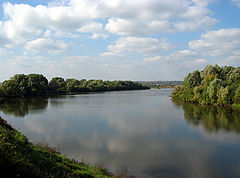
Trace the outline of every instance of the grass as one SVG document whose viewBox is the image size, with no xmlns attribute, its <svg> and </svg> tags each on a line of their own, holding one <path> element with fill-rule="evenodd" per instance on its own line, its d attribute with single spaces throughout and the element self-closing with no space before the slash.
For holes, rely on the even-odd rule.
<svg viewBox="0 0 240 178">
<path fill-rule="evenodd" d="M 91 177 L 116 177 L 105 169 L 91 166 L 71 160 L 62 155 L 54 149 L 47 146 L 38 145 L 34 145 L 23 135 L 13 128 L 4 120 L 0 116 L 0 177 L 32 177 L 36 178 L 41 177 L 82 177 L 86 178 Z"/>
</svg>

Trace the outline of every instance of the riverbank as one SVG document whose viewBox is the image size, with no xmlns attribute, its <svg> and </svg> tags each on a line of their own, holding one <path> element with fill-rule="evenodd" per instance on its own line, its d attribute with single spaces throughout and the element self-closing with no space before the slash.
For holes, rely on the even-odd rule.
<svg viewBox="0 0 240 178">
<path fill-rule="evenodd" d="M 232 109 L 236 109 L 240 110 L 240 104 L 229 104 L 223 103 L 225 104 L 218 103 L 214 103 L 203 101 L 192 100 L 189 98 L 186 99 L 186 98 L 177 97 L 172 95 L 172 97 L 171 95 L 173 101 L 178 102 L 183 102 L 193 104 L 198 104 L 202 106 L 210 106 L 224 108 Z"/>
<path fill-rule="evenodd" d="M 5 120 L 0 117 L 0 176 L 3 177 L 67 177 L 115 177 L 105 169 L 95 167 L 91 166 L 71 160 L 62 155 L 54 149 L 47 147 L 49 146 L 34 145 L 23 135 L 8 124 Z"/>
</svg>

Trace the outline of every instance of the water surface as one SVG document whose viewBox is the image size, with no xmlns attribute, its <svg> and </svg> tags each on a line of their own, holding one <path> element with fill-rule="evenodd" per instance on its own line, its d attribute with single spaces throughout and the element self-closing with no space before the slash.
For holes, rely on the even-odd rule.
<svg viewBox="0 0 240 178">
<path fill-rule="evenodd" d="M 53 98 L 42 98 L 27 100 L 21 100 L 10 102 L 0 105 L 0 115 L 16 128 L 29 138 L 34 143 L 48 143 L 50 146 L 59 148 L 64 155 L 77 160 L 86 162 L 92 165 L 99 165 L 108 169 L 113 172 L 118 173 L 126 169 L 130 170 L 133 175 L 145 177 L 240 177 L 240 112 L 236 110 L 225 109 L 173 102 L 170 97 L 171 89 L 161 89 L 159 90 L 131 91 L 108 92 L 85 94 L 70 96 L 64 96 Z"/>
</svg>

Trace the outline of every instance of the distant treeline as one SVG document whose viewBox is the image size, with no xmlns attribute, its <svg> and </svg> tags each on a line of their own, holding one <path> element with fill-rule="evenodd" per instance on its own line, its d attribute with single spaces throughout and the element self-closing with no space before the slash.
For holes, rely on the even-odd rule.
<svg viewBox="0 0 240 178">
<path fill-rule="evenodd" d="M 185 78 L 182 86 L 176 86 L 172 94 L 173 98 L 177 98 L 185 101 L 205 104 L 226 105 L 231 105 L 240 106 L 240 67 L 236 68 L 230 66 L 220 67 L 217 65 L 213 66 L 208 64 L 202 72 L 197 70 L 193 72 L 188 74 Z"/>
<path fill-rule="evenodd" d="M 59 77 L 52 78 L 50 82 L 44 76 L 40 74 L 31 74 L 27 75 L 21 74 L 16 74 L 8 80 L 3 82 L 0 87 L 0 98 L 19 98 L 39 96 L 52 95 L 64 94 L 71 93 L 90 92 L 109 91 L 127 90 L 131 90 L 150 89 L 146 86 L 137 82 L 127 81 L 114 81 L 92 80 L 88 80 L 83 79 L 79 80 L 75 79 L 68 79 L 64 80 L 63 78 Z"/>
<path fill-rule="evenodd" d="M 170 85 L 168 86 L 173 85 L 182 85 L 183 82 L 181 81 L 139 81 L 139 83 L 147 85 L 166 85 L 164 86 Z"/>
<path fill-rule="evenodd" d="M 176 86 L 177 85 L 182 85 L 182 81 L 140 81 L 138 82 L 151 88 L 161 89 L 159 88 L 172 88 Z"/>
</svg>

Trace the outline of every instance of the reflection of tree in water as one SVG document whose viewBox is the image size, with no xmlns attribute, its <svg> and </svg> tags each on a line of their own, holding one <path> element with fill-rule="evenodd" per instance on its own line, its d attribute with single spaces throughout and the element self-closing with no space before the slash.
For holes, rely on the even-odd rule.
<svg viewBox="0 0 240 178">
<path fill-rule="evenodd" d="M 58 96 L 53 96 L 49 97 L 49 105 L 52 107 L 56 107 L 64 105 L 65 102 L 66 104 L 66 101 L 74 101 L 73 98 L 77 97 L 74 95 L 60 95 Z"/>
<path fill-rule="evenodd" d="M 240 133 L 240 111 L 236 109 L 228 109 L 217 107 L 209 106 L 205 106 L 198 104 L 185 103 L 177 101 L 173 101 L 176 107 L 182 107 L 184 111 L 184 116 L 188 123 L 194 125 L 198 126 L 199 124 L 203 125 L 204 129 L 208 132 L 212 133 L 213 132 L 217 132 L 221 130 L 228 131 L 233 131 L 239 133 Z"/>
<path fill-rule="evenodd" d="M 46 109 L 48 104 L 48 100 L 45 98 L 35 98 L 33 99 L 22 99 L 11 101 L 7 101 L 1 104 L 0 105 L 0 110 L 5 114 L 12 114 L 17 117 L 24 117 L 24 116 L 29 114 L 30 113 L 38 113 L 40 110 L 41 112 Z"/>
</svg>

